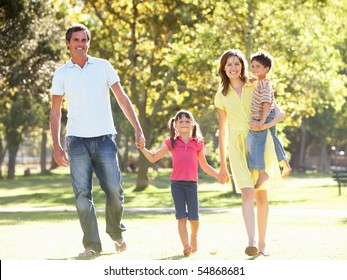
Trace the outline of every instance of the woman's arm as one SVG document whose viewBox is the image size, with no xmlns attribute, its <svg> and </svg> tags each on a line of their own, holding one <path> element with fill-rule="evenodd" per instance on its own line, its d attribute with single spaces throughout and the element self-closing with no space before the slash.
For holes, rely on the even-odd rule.
<svg viewBox="0 0 347 280">
<path fill-rule="evenodd" d="M 217 108 L 219 127 L 219 140 L 220 160 L 220 171 L 219 176 L 228 180 L 229 176 L 229 174 L 227 166 L 227 153 L 228 133 L 228 124 L 227 115 L 226 111 L 219 108 Z"/>
<path fill-rule="evenodd" d="M 165 143 L 155 152 L 154 153 L 150 151 L 144 147 L 143 149 L 140 149 L 141 151 L 148 160 L 152 163 L 153 163 L 161 159 L 166 153 L 169 150 L 166 144 Z"/>
</svg>

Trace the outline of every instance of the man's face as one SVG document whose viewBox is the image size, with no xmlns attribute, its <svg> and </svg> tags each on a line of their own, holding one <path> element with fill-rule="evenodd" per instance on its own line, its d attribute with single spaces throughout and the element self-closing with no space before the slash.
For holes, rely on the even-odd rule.
<svg viewBox="0 0 347 280">
<path fill-rule="evenodd" d="M 66 41 L 66 44 L 69 50 L 72 57 L 82 57 L 86 56 L 87 53 L 89 48 L 89 44 L 90 42 L 85 31 L 81 30 L 81 31 L 74 32 L 72 33 L 70 41 Z"/>
</svg>

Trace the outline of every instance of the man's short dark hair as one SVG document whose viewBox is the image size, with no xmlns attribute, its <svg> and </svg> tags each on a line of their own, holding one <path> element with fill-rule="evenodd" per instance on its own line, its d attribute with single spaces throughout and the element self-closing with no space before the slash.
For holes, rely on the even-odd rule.
<svg viewBox="0 0 347 280">
<path fill-rule="evenodd" d="M 91 34 L 88 28 L 82 24 L 77 24 L 72 26 L 67 30 L 66 35 L 66 40 L 69 41 L 70 41 L 73 32 L 83 31 L 87 34 L 87 38 L 89 42 L 91 38 Z"/>
</svg>

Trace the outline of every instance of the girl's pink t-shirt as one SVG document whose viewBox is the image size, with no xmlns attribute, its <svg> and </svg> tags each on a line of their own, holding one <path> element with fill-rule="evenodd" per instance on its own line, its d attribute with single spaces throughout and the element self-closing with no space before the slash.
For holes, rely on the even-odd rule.
<svg viewBox="0 0 347 280">
<path fill-rule="evenodd" d="M 187 144 L 178 136 L 175 141 L 174 149 L 172 149 L 171 144 L 171 138 L 166 139 L 165 143 L 172 154 L 172 165 L 173 169 L 172 171 L 171 180 L 193 181 L 198 182 L 198 154 L 204 147 L 204 143 L 202 140 L 198 141 L 195 139 L 191 138 Z"/>
</svg>

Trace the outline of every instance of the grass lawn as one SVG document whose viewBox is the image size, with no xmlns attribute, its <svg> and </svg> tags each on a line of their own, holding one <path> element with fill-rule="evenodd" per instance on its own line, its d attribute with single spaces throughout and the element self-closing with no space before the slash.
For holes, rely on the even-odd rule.
<svg viewBox="0 0 347 280">
<path fill-rule="evenodd" d="M 75 259 L 76 255 L 83 250 L 81 242 L 82 235 L 75 211 L 63 211 L 74 209 L 73 197 L 68 174 L 58 169 L 55 174 L 50 176 L 41 176 L 19 177 L 13 181 L 0 180 L 0 260 L 48 260 Z M 328 174 L 294 174 L 286 179 L 284 187 L 274 189 L 269 192 L 270 210 L 268 233 L 268 245 L 272 260 L 347 260 L 347 189 L 342 189 L 342 195 L 338 197 L 338 188 Z M 199 186 L 200 207 L 229 209 L 229 212 L 209 213 L 202 211 L 200 215 L 199 246 L 198 252 L 187 259 L 193 260 L 243 260 L 248 258 L 243 252 L 247 239 L 240 208 L 241 204 L 240 196 L 232 193 L 230 186 L 220 185 L 202 174 Z M 104 212 L 99 211 L 99 226 L 103 247 L 103 254 L 96 259 L 149 260 L 173 260 L 182 259 L 182 250 L 178 235 L 174 214 L 149 214 L 126 211 L 124 215 L 124 223 L 127 228 L 125 236 L 129 249 L 121 254 L 115 254 L 112 242 L 105 232 Z M 126 199 L 125 204 L 126 209 L 150 207 L 173 207 L 169 184 L 169 172 L 165 170 L 151 174 L 150 185 L 143 193 L 133 192 L 136 179 L 135 174 L 125 174 L 123 181 Z M 95 179 L 94 196 L 96 207 L 102 209 L 104 196 Z M 37 211 L 24 211 L 28 207 L 35 207 Z M 51 211 L 41 211 L 47 207 Z"/>
</svg>

